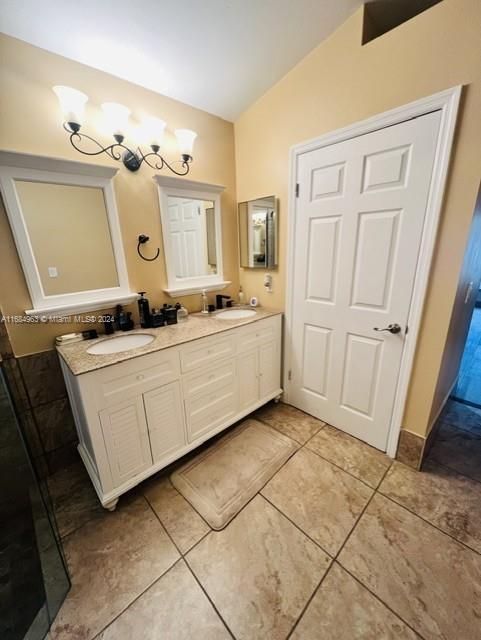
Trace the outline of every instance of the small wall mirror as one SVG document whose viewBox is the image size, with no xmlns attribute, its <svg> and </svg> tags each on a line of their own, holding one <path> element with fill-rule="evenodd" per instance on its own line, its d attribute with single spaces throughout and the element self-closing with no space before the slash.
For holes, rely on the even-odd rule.
<svg viewBox="0 0 481 640">
<path fill-rule="evenodd" d="M 239 203 L 239 232 L 240 266 L 246 268 L 255 268 L 262 269 L 277 267 L 278 263 L 278 226 L 276 200 L 275 195 Z"/>
<path fill-rule="evenodd" d="M 0 183 L 8 215 L 34 308 L 26 313 L 49 312 L 62 313 L 88 311 L 131 301 L 138 296 L 129 291 L 123 248 L 111 179 L 118 169 L 6 152 L 0 154 Z"/>
<path fill-rule="evenodd" d="M 223 280 L 220 194 L 224 187 L 158 175 L 154 177 L 158 185 L 164 247 L 168 284 L 165 291 L 173 297 L 198 293 L 203 289 L 210 290 L 220 289 L 231 283 Z"/>
</svg>

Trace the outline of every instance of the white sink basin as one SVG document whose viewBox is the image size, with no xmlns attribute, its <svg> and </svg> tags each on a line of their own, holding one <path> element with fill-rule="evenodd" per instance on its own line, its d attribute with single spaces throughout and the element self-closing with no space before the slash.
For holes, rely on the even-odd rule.
<svg viewBox="0 0 481 640">
<path fill-rule="evenodd" d="M 154 340 L 154 336 L 150 334 L 139 334 L 124 335 L 100 341 L 88 348 L 87 353 L 95 355 L 103 355 L 116 353 L 129 350 L 147 345 Z"/>
<path fill-rule="evenodd" d="M 229 309 L 216 314 L 216 318 L 224 320 L 229 320 L 242 319 L 252 317 L 256 315 L 256 311 L 251 309 L 237 309 Z"/>
</svg>

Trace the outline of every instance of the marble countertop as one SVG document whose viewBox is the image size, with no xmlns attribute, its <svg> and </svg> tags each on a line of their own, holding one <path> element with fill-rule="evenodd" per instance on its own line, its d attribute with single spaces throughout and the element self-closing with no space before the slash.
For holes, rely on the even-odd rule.
<svg viewBox="0 0 481 640">
<path fill-rule="evenodd" d="M 102 336 L 97 339 L 83 341 L 55 347 L 59 354 L 74 375 L 79 375 L 164 349 L 172 347 L 258 321 L 268 317 L 282 314 L 282 311 L 257 307 L 255 316 L 241 319 L 225 320 L 218 319 L 215 313 L 208 316 L 197 314 L 190 314 L 187 321 L 173 325 L 147 329 L 137 328 L 125 334 L 119 331 L 110 336 Z M 95 355 L 87 353 L 87 349 L 98 342 L 123 335 L 131 335 L 137 333 L 155 335 L 154 340 L 147 345 L 116 353 L 101 355 Z"/>
</svg>

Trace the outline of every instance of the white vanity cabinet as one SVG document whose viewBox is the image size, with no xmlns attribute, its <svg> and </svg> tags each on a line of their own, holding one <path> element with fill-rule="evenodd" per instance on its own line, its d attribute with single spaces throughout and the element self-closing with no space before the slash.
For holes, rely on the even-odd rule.
<svg viewBox="0 0 481 640">
<path fill-rule="evenodd" d="M 61 363 L 80 441 L 79 451 L 102 503 L 106 508 L 113 509 L 120 495 L 157 471 L 281 393 L 281 315 L 276 315 L 176 346 L 171 347 L 75 376 L 61 357 Z"/>
</svg>

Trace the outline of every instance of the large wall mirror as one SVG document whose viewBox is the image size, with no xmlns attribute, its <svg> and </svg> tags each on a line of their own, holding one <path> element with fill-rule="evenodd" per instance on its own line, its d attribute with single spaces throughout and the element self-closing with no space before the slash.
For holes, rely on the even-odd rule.
<svg viewBox="0 0 481 640">
<path fill-rule="evenodd" d="M 116 169 L 14 153 L 2 152 L 0 156 L 0 183 L 10 223 L 26 278 L 33 306 L 27 313 L 88 311 L 135 299 L 136 294 L 129 292 L 126 268 L 113 190 L 111 181 Z"/>
<path fill-rule="evenodd" d="M 168 282 L 166 290 L 172 297 L 197 293 L 203 289 L 210 290 L 220 289 L 230 284 L 223 279 L 222 260 L 220 193 L 224 187 L 162 176 L 154 176 L 158 185 L 165 259 Z"/>
<path fill-rule="evenodd" d="M 278 267 L 278 220 L 275 196 L 270 196 L 239 203 L 239 235 L 240 267 L 263 269 Z"/>
</svg>

